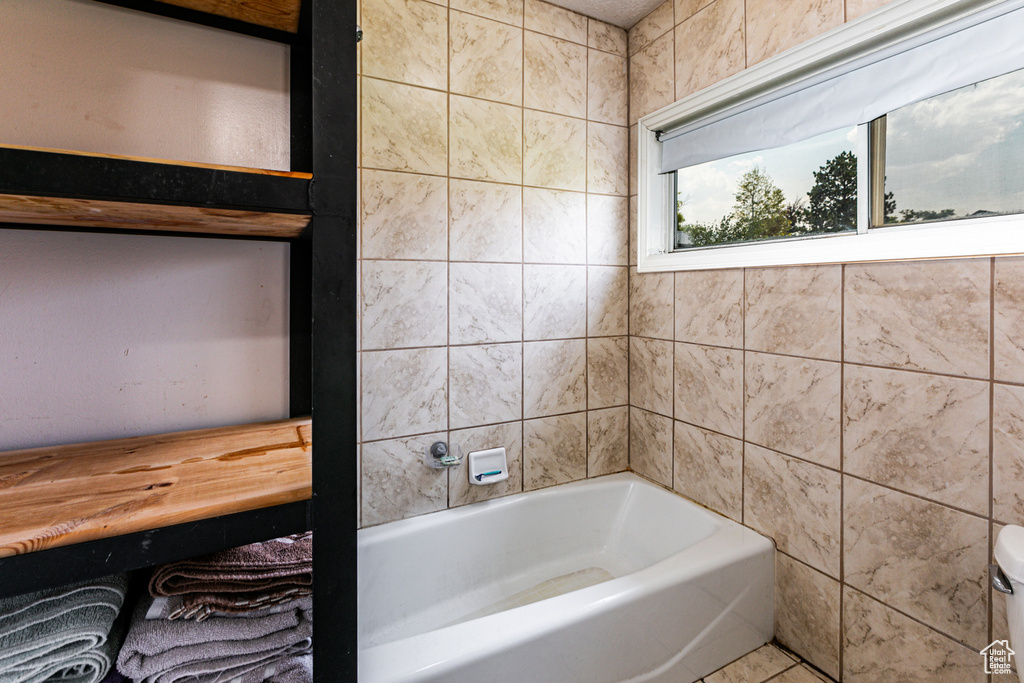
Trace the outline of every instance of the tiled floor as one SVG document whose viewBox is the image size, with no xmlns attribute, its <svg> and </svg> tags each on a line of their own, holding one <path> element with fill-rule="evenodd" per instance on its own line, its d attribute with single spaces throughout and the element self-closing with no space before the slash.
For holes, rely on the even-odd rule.
<svg viewBox="0 0 1024 683">
<path fill-rule="evenodd" d="M 703 683 L 785 683 L 831 683 L 831 679 L 817 672 L 793 656 L 768 643 L 740 659 L 705 677 Z"/>
</svg>

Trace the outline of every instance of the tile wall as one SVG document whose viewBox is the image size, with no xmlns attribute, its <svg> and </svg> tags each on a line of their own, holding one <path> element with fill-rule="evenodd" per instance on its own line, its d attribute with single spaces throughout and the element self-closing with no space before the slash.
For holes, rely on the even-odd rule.
<svg viewBox="0 0 1024 683">
<path fill-rule="evenodd" d="M 480 500 L 623 470 L 628 466 L 627 306 L 628 286 L 628 148 L 626 31 L 535 0 L 362 0 L 360 208 L 361 525 L 369 526 Z M 432 471 L 420 462 L 425 449 L 435 440 L 448 440 L 468 451 L 505 445 L 510 459 L 510 480 L 493 487 L 469 487 L 464 469 Z"/>
</svg>

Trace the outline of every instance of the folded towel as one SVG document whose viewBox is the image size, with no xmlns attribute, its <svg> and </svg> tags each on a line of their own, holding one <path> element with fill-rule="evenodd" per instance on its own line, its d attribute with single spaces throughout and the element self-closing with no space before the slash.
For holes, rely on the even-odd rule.
<svg viewBox="0 0 1024 683">
<path fill-rule="evenodd" d="M 161 566 L 153 574 L 148 588 L 152 597 L 175 597 L 168 618 L 204 619 L 216 613 L 244 613 L 291 601 L 312 594 L 312 532 L 301 534 L 227 550 Z"/>
<path fill-rule="evenodd" d="M 0 683 L 35 683 L 48 680 L 58 680 L 70 683 L 98 683 L 108 673 L 121 641 L 118 633 L 110 633 L 124 600 L 128 584 L 128 575 L 118 575 L 91 582 L 47 590 L 0 600 Z"/>
<path fill-rule="evenodd" d="M 270 664 L 311 652 L 312 640 L 312 599 L 307 597 L 295 601 L 291 610 L 265 614 L 259 612 L 235 618 L 212 617 L 200 623 L 145 619 L 153 599 L 140 599 L 116 664 L 120 672 L 133 680 L 148 683 L 173 683 L 180 680 L 195 683 L 223 683 L 247 676 L 261 675 Z"/>
</svg>

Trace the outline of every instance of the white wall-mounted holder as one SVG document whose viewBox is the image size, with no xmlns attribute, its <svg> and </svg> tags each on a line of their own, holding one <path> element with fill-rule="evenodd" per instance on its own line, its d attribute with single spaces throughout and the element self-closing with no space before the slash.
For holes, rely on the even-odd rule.
<svg viewBox="0 0 1024 683">
<path fill-rule="evenodd" d="M 509 476 L 505 448 L 501 447 L 480 451 L 472 452 L 468 454 L 469 465 L 468 470 L 469 482 L 473 485 L 484 485 L 493 484 L 507 480 Z"/>
</svg>

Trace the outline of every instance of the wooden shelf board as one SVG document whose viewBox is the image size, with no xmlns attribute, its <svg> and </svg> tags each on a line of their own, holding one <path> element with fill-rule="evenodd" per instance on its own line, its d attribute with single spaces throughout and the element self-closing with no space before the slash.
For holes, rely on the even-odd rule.
<svg viewBox="0 0 1024 683">
<path fill-rule="evenodd" d="M 311 421 L 307 418 L 0 453 L 0 557 L 110 537 L 309 499 L 311 495 Z"/>
<path fill-rule="evenodd" d="M 298 28 L 301 0 L 159 0 L 163 3 L 220 16 L 291 33 L 296 33 Z"/>
</svg>

